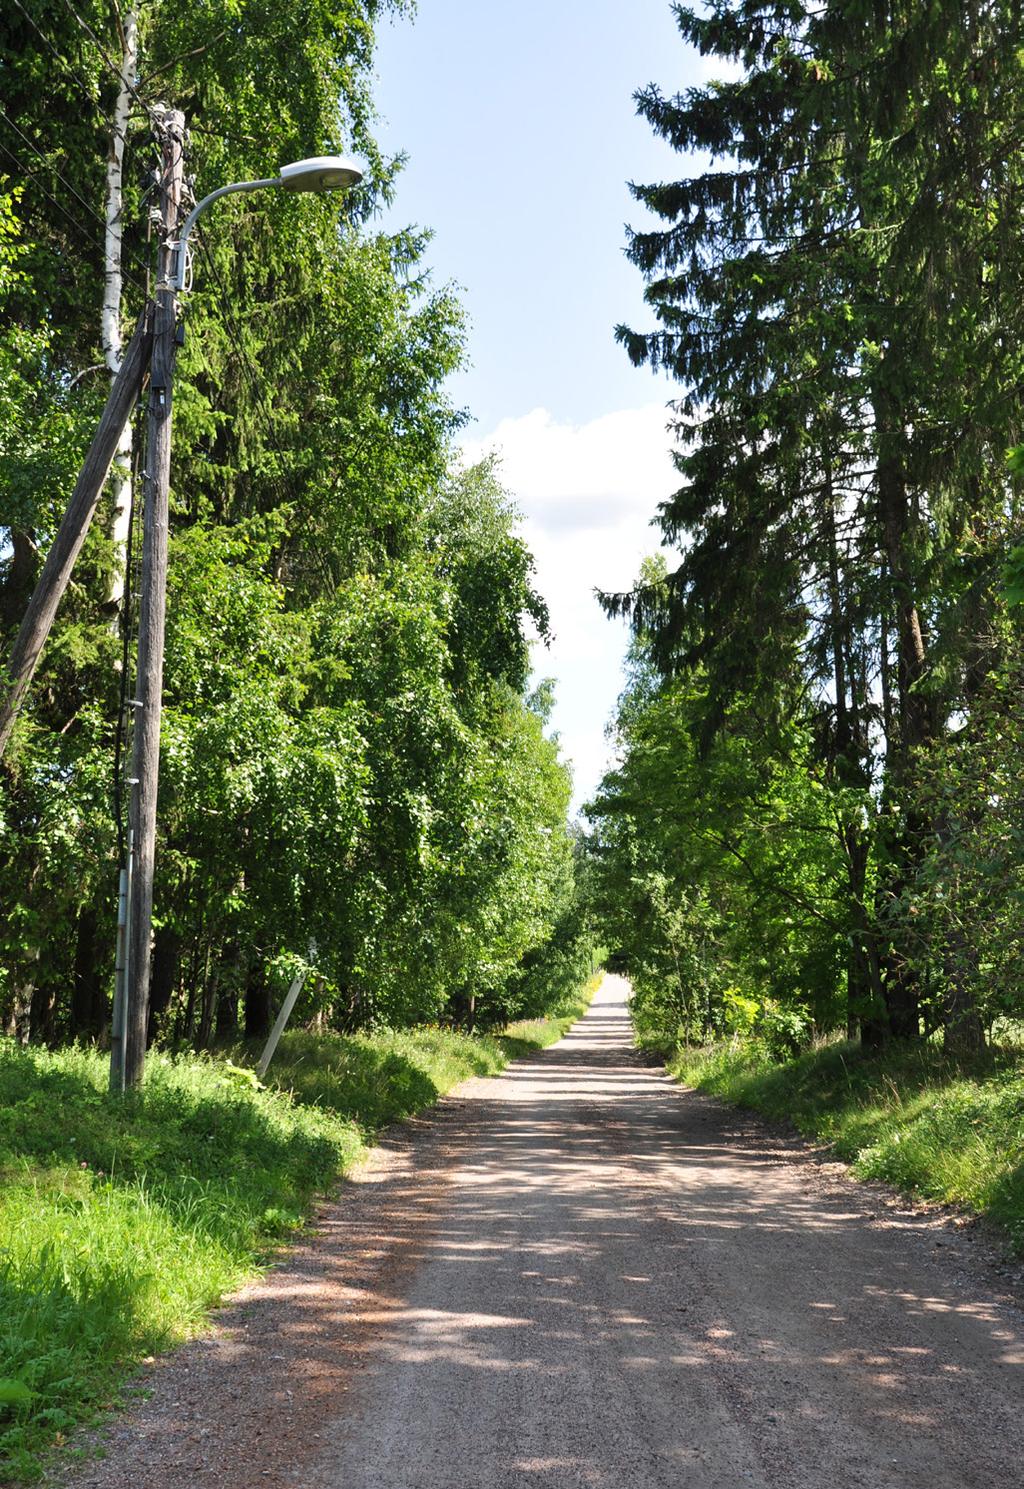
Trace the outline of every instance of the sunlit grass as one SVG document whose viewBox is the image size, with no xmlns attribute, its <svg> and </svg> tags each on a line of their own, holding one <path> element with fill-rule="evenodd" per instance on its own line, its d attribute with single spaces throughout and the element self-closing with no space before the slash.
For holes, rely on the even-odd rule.
<svg viewBox="0 0 1024 1489">
<path fill-rule="evenodd" d="M 256 1063 L 252 1050 L 216 1057 L 149 1055 L 143 1095 L 121 1101 L 107 1095 L 107 1057 L 90 1050 L 44 1051 L 0 1040 L 0 1481 L 38 1478 L 46 1450 L 115 1396 L 141 1359 L 203 1329 L 216 1303 L 240 1285 L 304 1221 L 313 1202 L 363 1153 L 380 1127 L 421 1110 L 468 1076 L 497 1073 L 514 1056 L 553 1042 L 585 1008 L 589 993 L 559 1009 L 557 1017 L 512 1026 L 501 1034 L 471 1035 L 439 1027 L 351 1036 L 287 1033 L 262 1089 L 245 1062 Z"/>
<path fill-rule="evenodd" d="M 921 1045 L 870 1056 L 849 1042 L 825 1045 L 783 1065 L 772 1064 L 761 1049 L 736 1043 L 703 1050 L 679 1051 L 669 1067 L 680 1080 L 773 1118 L 789 1120 L 806 1136 L 827 1141 L 860 1177 L 882 1180 L 926 1199 L 957 1204 L 993 1219 L 1006 1229 L 1013 1250 L 1024 1255 L 1024 1067 L 1019 1047 L 1005 1048 L 971 1067 L 949 1061 L 933 1046 Z"/>
</svg>

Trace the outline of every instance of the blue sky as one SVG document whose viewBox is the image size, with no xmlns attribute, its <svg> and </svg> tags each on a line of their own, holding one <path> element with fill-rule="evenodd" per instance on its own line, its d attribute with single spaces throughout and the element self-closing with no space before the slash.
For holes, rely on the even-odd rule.
<svg viewBox="0 0 1024 1489">
<path fill-rule="evenodd" d="M 602 732 L 619 690 L 624 630 L 602 618 L 592 589 L 628 587 L 644 554 L 658 547 L 648 519 L 675 483 L 665 425 L 673 384 L 632 367 L 612 336 L 616 322 L 647 326 L 640 275 L 624 258 L 625 222 L 644 222 L 626 184 L 684 175 L 684 163 L 636 117 L 632 93 L 652 80 L 671 92 L 703 80 L 702 64 L 681 42 L 666 0 L 521 0 L 517 6 L 421 0 L 417 15 L 381 25 L 378 52 L 379 135 L 385 148 L 409 155 L 388 225 L 416 223 L 435 232 L 428 256 L 436 282 L 455 282 L 469 315 L 468 367 L 453 380 L 452 395 L 474 416 L 465 438 L 467 456 L 500 449 L 505 482 L 524 515 L 524 531 L 537 555 L 539 582 L 551 606 L 557 643 L 536 657 L 537 672 L 556 676 L 558 703 L 554 720 L 575 770 L 578 802 L 593 792 L 607 756 Z"/>
</svg>

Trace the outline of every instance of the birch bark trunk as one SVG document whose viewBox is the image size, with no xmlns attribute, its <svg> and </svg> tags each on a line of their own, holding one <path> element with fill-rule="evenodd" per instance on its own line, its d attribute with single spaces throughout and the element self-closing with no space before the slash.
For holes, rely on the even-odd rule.
<svg viewBox="0 0 1024 1489">
<path fill-rule="evenodd" d="M 137 0 L 123 18 L 120 84 L 111 123 L 105 197 L 104 290 L 101 321 L 102 344 L 105 362 L 112 378 L 120 371 L 123 345 L 121 323 L 122 297 L 123 196 L 123 161 L 134 83 L 138 61 L 138 4 Z M 113 460 L 109 479 L 112 496 L 112 514 L 110 532 L 114 550 L 114 563 L 106 600 L 109 606 L 119 607 L 124 594 L 131 492 L 132 425 L 130 419 L 126 424 Z"/>
</svg>

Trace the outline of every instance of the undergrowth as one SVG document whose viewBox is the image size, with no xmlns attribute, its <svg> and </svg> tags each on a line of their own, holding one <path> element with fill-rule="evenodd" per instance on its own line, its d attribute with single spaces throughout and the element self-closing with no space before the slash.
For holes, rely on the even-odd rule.
<svg viewBox="0 0 1024 1489">
<path fill-rule="evenodd" d="M 923 1045 L 871 1054 L 848 1042 L 827 1044 L 782 1064 L 773 1063 L 763 1048 L 736 1042 L 705 1049 L 677 1051 L 668 1066 L 680 1080 L 734 1103 L 792 1123 L 806 1136 L 827 1142 L 860 1178 L 882 1180 L 907 1192 L 930 1200 L 960 1205 L 995 1221 L 1006 1230 L 1012 1250 L 1024 1255 L 1024 1067 L 1019 1050 L 1004 1049 L 970 1065 L 948 1061 L 934 1046 Z"/>
<path fill-rule="evenodd" d="M 253 1050 L 212 1057 L 149 1055 L 143 1093 L 120 1101 L 107 1095 L 107 1056 L 80 1048 L 53 1052 L 0 1040 L 0 1482 L 37 1479 L 46 1451 L 99 1409 L 115 1403 L 127 1377 L 142 1359 L 201 1330 L 215 1304 L 249 1277 L 306 1218 L 312 1204 L 363 1152 L 381 1126 L 421 1110 L 468 1076 L 496 1073 L 511 1059 L 555 1041 L 586 1007 L 590 991 L 549 1018 L 510 1026 L 504 1033 L 475 1036 L 436 1027 L 349 1037 L 286 1033 L 263 1087 L 255 1080 Z"/>
</svg>

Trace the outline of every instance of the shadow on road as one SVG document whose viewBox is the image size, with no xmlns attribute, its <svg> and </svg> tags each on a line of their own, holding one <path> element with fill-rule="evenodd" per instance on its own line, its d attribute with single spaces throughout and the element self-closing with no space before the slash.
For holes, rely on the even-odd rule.
<svg viewBox="0 0 1024 1489">
<path fill-rule="evenodd" d="M 171 1488 L 200 1462 L 203 1441 L 188 1434 L 214 1393 L 234 1406 L 221 1432 L 219 1487 L 259 1483 L 346 1489 L 496 1489 L 583 1484 L 617 1489 L 782 1484 L 818 1489 L 964 1489 L 1014 1481 L 1024 1447 L 1018 1396 L 1023 1354 L 1019 1319 L 965 1280 L 938 1254 L 929 1224 L 900 1211 L 874 1216 L 871 1195 L 825 1181 L 792 1143 L 676 1085 L 633 1051 L 622 982 L 608 978 L 599 1001 L 563 1042 L 494 1078 L 470 1082 L 431 1117 L 394 1133 L 372 1165 L 324 1217 L 321 1238 L 231 1310 L 225 1339 L 193 1350 L 200 1387 L 175 1420 L 144 1415 L 132 1439 L 136 1461 L 161 1462 L 161 1478 L 133 1480 Z M 258 1425 L 266 1457 L 243 1458 Z"/>
</svg>

